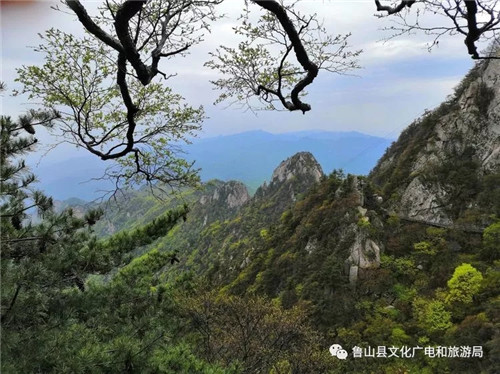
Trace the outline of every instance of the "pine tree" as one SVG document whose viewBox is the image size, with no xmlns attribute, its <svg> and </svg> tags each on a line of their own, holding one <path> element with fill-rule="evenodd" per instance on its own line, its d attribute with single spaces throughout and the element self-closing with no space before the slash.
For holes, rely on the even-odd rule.
<svg viewBox="0 0 500 374">
<path fill-rule="evenodd" d="M 52 199 L 32 187 L 36 179 L 22 158 L 25 154 L 34 150 L 37 140 L 34 136 L 37 126 L 50 126 L 57 113 L 32 111 L 16 120 L 1 116 L 1 195 L 0 199 L 1 257 L 1 290 L 2 354 L 1 371 L 6 373 L 35 372 L 81 373 L 86 372 L 137 372 L 147 372 L 147 366 L 158 367 L 160 363 L 156 357 L 158 350 L 168 351 L 175 348 L 165 342 L 169 318 L 163 310 L 169 301 L 165 296 L 165 286 L 161 284 L 155 287 L 163 269 L 176 260 L 175 254 L 153 250 L 132 261 L 131 253 L 165 235 L 188 211 L 187 205 L 171 211 L 142 227 L 99 240 L 93 233 L 91 227 L 103 215 L 101 210 L 90 210 L 82 217 L 77 217 L 71 209 L 55 213 Z M 201 365 L 194 356 L 192 364 Z"/>
</svg>

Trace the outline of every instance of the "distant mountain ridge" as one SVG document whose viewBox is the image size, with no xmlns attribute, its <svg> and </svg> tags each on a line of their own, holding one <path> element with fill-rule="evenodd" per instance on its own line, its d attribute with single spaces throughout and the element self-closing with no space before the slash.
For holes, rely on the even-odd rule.
<svg viewBox="0 0 500 374">
<path fill-rule="evenodd" d="M 202 181 L 217 179 L 225 181 L 236 180 L 246 183 L 251 194 L 269 178 L 276 166 L 283 160 L 299 152 L 311 152 L 327 175 L 335 169 L 341 169 L 349 173 L 365 175 L 372 169 L 393 140 L 354 132 L 333 132 L 317 130 L 274 134 L 259 130 L 207 138 L 193 139 L 193 143 L 182 148 L 187 153 L 183 156 L 189 161 L 196 161 L 195 166 L 201 169 L 200 174 Z M 90 155 L 86 155 L 45 164 L 34 170 L 41 182 L 40 186 L 48 195 L 60 200 L 76 197 L 90 201 L 100 196 L 98 191 L 108 190 L 113 187 L 104 181 L 90 179 L 101 177 L 108 164 Z"/>
<path fill-rule="evenodd" d="M 251 131 L 238 134 L 211 138 L 201 139 L 186 148 L 188 160 L 196 160 L 196 165 L 202 169 L 201 174 L 202 180 L 218 179 L 225 180 L 235 179 L 244 182 L 253 191 L 265 181 L 280 161 L 300 152 L 311 152 L 327 174 L 336 169 L 343 169 L 348 173 L 367 175 L 393 140 L 368 135 L 356 132 L 332 132 L 315 130 L 277 134 L 273 134 L 262 131 Z"/>
</svg>

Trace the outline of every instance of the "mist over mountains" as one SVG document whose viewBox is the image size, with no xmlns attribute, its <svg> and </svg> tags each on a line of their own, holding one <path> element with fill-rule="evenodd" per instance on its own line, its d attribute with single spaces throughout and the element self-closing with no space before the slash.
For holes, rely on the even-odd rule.
<svg viewBox="0 0 500 374">
<path fill-rule="evenodd" d="M 214 179 L 225 180 L 239 180 L 248 186 L 251 193 L 267 179 L 278 163 L 298 152 L 305 151 L 311 152 L 320 164 L 326 174 L 335 169 L 342 169 L 348 173 L 367 175 L 393 140 L 355 132 L 304 131 L 279 134 L 273 134 L 263 131 L 250 131 L 232 135 L 195 139 L 192 144 L 183 147 L 186 153 L 185 158 L 189 161 L 196 161 L 195 166 L 201 169 L 200 174 L 202 181 Z M 39 187 L 55 199 L 62 200 L 74 197 L 90 201 L 102 195 L 103 191 L 113 188 L 110 182 L 91 179 L 101 177 L 108 165 L 90 154 L 58 161 L 47 162 L 34 170 L 40 181 Z"/>
</svg>

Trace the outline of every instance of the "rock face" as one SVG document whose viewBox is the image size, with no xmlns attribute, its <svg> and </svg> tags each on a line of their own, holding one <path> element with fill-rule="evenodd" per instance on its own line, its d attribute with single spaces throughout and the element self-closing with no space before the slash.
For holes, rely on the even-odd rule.
<svg viewBox="0 0 500 374">
<path fill-rule="evenodd" d="M 250 196 L 245 186 L 241 183 L 235 182 L 233 186 L 231 186 L 227 194 L 226 201 L 227 205 L 231 208 L 239 207 L 246 203 L 250 198 Z"/>
<path fill-rule="evenodd" d="M 376 268 L 380 266 L 380 249 L 378 245 L 372 240 L 364 237 L 364 235 L 358 235 L 352 246 L 350 250 L 350 255 L 348 261 L 351 265 L 353 264 L 358 267 L 362 269 Z"/>
<path fill-rule="evenodd" d="M 384 199 L 391 199 L 387 207 L 401 217 L 446 227 L 452 225 L 466 209 L 474 209 L 477 205 L 477 189 L 472 184 L 479 185 L 485 176 L 500 173 L 500 60 L 486 60 L 475 67 L 457 88 L 455 96 L 435 110 L 426 114 L 403 132 L 397 142 L 389 149 L 369 176 L 375 183 L 382 187 L 385 193 Z"/>
<path fill-rule="evenodd" d="M 452 224 L 452 220 L 442 208 L 442 203 L 446 198 L 446 192 L 440 184 L 434 185 L 423 184 L 419 177 L 415 177 L 406 188 L 401 199 L 399 213 L 408 218 L 445 226 Z"/>
<path fill-rule="evenodd" d="M 243 205 L 248 202 L 251 198 L 246 187 L 243 183 L 236 181 L 223 182 L 218 180 L 214 180 L 207 183 L 204 190 L 198 200 L 198 203 L 194 205 L 193 210 L 196 215 L 200 215 L 204 218 L 200 221 L 201 227 L 205 227 L 217 220 L 224 220 L 233 217 Z"/>
<path fill-rule="evenodd" d="M 72 209 L 74 216 L 78 218 L 82 218 L 90 207 L 90 204 L 82 200 L 75 198 L 64 200 L 65 201 L 55 200 L 54 203 L 54 208 L 55 212 L 61 212 L 69 208 Z"/>
<path fill-rule="evenodd" d="M 249 200 L 250 196 L 246 187 L 243 183 L 235 181 L 230 181 L 221 184 L 215 188 L 215 190 L 209 195 L 204 195 L 199 199 L 200 204 L 204 205 L 215 202 L 219 204 L 221 203 L 225 204 L 228 208 L 239 208 Z"/>
</svg>

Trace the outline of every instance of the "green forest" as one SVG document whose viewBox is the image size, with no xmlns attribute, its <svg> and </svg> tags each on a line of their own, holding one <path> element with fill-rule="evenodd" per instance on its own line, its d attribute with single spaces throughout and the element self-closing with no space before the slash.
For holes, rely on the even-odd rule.
<svg viewBox="0 0 500 374">
<path fill-rule="evenodd" d="M 326 176 L 311 152 L 299 152 L 277 165 L 271 177 L 251 195 L 242 182 L 215 180 L 201 183 L 197 170 L 174 151 L 177 143 L 202 126 L 204 109 L 190 106 L 154 77 L 165 75 L 157 63 L 203 40 L 199 33 L 219 17 L 213 9 L 220 1 L 143 1 L 105 2 L 102 18 L 92 19 L 79 1 L 66 1 L 67 11 L 74 12 L 88 33 L 84 40 L 53 28 L 42 35 L 45 64 L 20 67 L 18 80 L 31 99 L 43 102 L 43 109 L 31 109 L 17 118 L 1 115 L 1 208 L 1 373 L 299 374 L 336 373 L 500 373 L 500 71 L 499 50 L 492 46 L 481 59 L 474 42 L 495 28 L 481 22 L 476 40 L 469 24 L 464 52 L 479 60 L 444 102 L 415 119 L 390 146 L 369 175 L 350 175 L 338 168 Z M 316 43 L 312 35 L 324 31 L 314 17 L 307 20 L 281 1 L 249 1 L 238 33 L 250 39 L 236 48 L 222 47 L 206 65 L 227 75 L 213 84 L 223 92 L 220 99 L 245 101 L 253 94 L 262 108 L 304 113 L 312 109 L 302 91 L 315 79 L 318 69 L 342 71 L 357 69 L 360 52 L 349 48 L 346 36 L 330 37 Z M 37 177 L 24 160 L 37 149 L 39 130 L 59 128 L 79 146 L 105 161 L 117 162 L 105 174 L 117 186 L 106 201 L 82 205 L 67 202 L 62 208 L 36 187 Z M 266 44 L 251 44 L 259 37 L 285 48 L 276 72 L 276 58 Z M 414 5 L 410 0 L 392 8 L 375 1 L 376 9 L 392 16 Z M 252 24 L 250 6 L 260 6 L 265 12 L 256 24 Z M 464 18 L 472 12 L 470 4 L 464 4 Z M 336 56 L 325 47 L 337 45 Z M 489 2 L 477 2 L 483 12 Z M 423 2 L 429 12 L 433 2 Z"/>
</svg>

